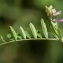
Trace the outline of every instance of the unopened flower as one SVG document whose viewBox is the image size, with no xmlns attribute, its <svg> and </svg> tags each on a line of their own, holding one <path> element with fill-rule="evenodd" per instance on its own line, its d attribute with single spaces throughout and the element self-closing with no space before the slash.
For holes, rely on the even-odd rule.
<svg viewBox="0 0 63 63">
<path fill-rule="evenodd" d="M 51 9 L 51 11 L 53 14 L 57 12 L 56 11 L 55 9 Z"/>
<path fill-rule="evenodd" d="M 54 22 L 63 22 L 63 19 L 53 19 Z"/>
<path fill-rule="evenodd" d="M 56 16 L 61 14 L 61 11 L 60 11 L 53 13 L 53 16 Z"/>
<path fill-rule="evenodd" d="M 52 14 L 51 10 L 53 7 L 51 4 L 49 7 L 45 6 L 46 10 L 45 10 L 47 14 L 47 16 L 51 16 Z"/>
<path fill-rule="evenodd" d="M 56 16 L 61 14 L 61 11 L 56 12 L 56 11 L 51 4 L 48 8 L 46 5 L 46 10 L 47 16 L 51 17 Z"/>
</svg>

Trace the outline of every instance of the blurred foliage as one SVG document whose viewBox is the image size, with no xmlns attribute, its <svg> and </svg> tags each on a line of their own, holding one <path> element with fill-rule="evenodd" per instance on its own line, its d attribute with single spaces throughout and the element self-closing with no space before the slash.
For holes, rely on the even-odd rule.
<svg viewBox="0 0 63 63">
<path fill-rule="evenodd" d="M 26 30 L 30 31 L 29 28 L 28 24 L 31 22 L 34 24 L 37 29 L 41 30 L 40 25 L 40 21 L 42 17 L 45 21 L 48 20 L 44 9 L 46 8 L 43 8 L 47 5 L 52 5 L 58 10 L 59 10 L 63 11 L 62 4 L 63 6 L 63 0 L 0 0 L 0 35 L 2 35 L 5 40 L 8 40 L 6 36 L 9 32 L 10 34 L 9 25 L 13 26 L 13 27 L 16 31 L 17 32 L 21 33 L 20 32 L 18 29 L 18 28 L 20 25 Z M 59 41 L 25 41 L 21 42 L 17 42 L 9 44 L 8 44 L 1 46 L 0 47 L 0 63 L 63 63 L 63 44 Z M 63 23 L 60 23 L 59 26 L 63 32 Z M 58 16 L 62 18 L 63 18 L 62 15 L 63 17 L 63 12 L 61 16 Z M 0 38 L 0 43 L 2 42 Z"/>
</svg>

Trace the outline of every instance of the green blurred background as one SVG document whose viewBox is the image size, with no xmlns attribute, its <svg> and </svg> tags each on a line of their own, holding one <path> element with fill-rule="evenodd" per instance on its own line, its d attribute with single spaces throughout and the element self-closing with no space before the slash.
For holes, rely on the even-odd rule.
<svg viewBox="0 0 63 63">
<path fill-rule="evenodd" d="M 63 4 L 63 0 L 0 0 L 0 35 L 2 35 L 5 40 L 8 40 L 6 35 L 9 33 L 10 33 L 9 25 L 10 27 L 10 25 L 14 27 L 13 28 L 17 31 L 16 32 L 20 33 L 19 28 L 19 26 L 22 26 L 23 28 L 31 33 L 29 27 L 29 23 L 31 22 L 35 25 L 36 29 L 37 29 L 41 30 L 40 21 L 42 17 L 45 21 L 45 22 L 47 21 L 47 17 L 45 11 L 45 6 L 48 5 L 46 6 L 53 5 L 57 10 L 61 10 L 63 12 Z M 20 41 L 22 42 L 17 42 L 4 45 L 0 46 L 0 63 L 63 63 L 63 43 L 62 43 L 59 41 Z M 59 26 L 63 32 L 63 23 L 59 23 Z M 63 18 L 63 13 L 62 14 L 58 17 Z M 2 43 L 1 39 L 0 38 L 0 43 Z M 52 35 L 51 32 L 50 35 Z"/>
</svg>

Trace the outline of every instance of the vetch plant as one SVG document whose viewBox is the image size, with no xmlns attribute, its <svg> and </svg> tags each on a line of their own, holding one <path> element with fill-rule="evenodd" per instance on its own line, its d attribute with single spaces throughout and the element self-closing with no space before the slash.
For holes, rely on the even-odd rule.
<svg viewBox="0 0 63 63">
<path fill-rule="evenodd" d="M 61 14 L 61 11 L 58 11 L 58 12 L 53 7 L 51 4 L 49 7 L 48 6 L 45 6 L 45 11 L 49 19 L 48 23 L 49 23 L 49 27 L 50 27 L 51 31 L 53 33 L 53 38 L 50 38 L 48 37 L 49 34 L 48 34 L 48 29 L 47 29 L 47 26 L 45 22 L 44 19 L 41 19 L 41 28 L 43 32 L 43 34 L 40 32 L 41 31 L 36 29 L 36 27 L 33 25 L 33 23 L 31 23 L 29 24 L 30 29 L 33 36 L 33 38 L 28 31 L 26 31 L 23 29 L 23 27 L 20 26 L 19 29 L 21 33 L 17 33 L 12 26 L 9 26 L 12 33 L 12 34 L 8 34 L 7 37 L 10 40 L 7 43 L 1 35 L 0 36 L 3 42 L 0 45 L 3 45 L 8 43 L 15 42 L 15 41 L 23 41 L 23 40 L 61 40 L 61 42 L 63 42 L 63 37 L 62 37 L 62 34 L 60 28 L 58 27 L 58 24 L 59 22 L 63 22 L 63 19 L 59 19 L 57 18 L 56 19 L 54 17 Z M 42 35 L 44 35 L 44 37 Z M 45 37 L 45 38 L 44 38 Z"/>
</svg>

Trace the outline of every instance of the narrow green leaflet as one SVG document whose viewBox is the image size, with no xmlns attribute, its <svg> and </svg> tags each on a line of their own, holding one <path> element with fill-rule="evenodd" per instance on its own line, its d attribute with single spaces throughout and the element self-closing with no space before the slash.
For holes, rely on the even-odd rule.
<svg viewBox="0 0 63 63">
<path fill-rule="evenodd" d="M 56 32 L 61 41 L 62 43 L 63 41 L 63 39 L 61 31 L 58 27 L 56 30 Z"/>
<path fill-rule="evenodd" d="M 39 30 L 35 30 L 37 31 L 37 37 L 41 38 L 42 40 L 42 35 Z"/>
<path fill-rule="evenodd" d="M 43 19 L 41 19 L 41 26 L 45 37 L 48 38 L 48 33 L 46 25 Z"/>
<path fill-rule="evenodd" d="M 55 30 L 58 36 L 61 37 L 62 37 L 61 30 L 58 28 Z"/>
<path fill-rule="evenodd" d="M 25 32 L 26 36 L 30 39 L 31 39 L 31 35 L 26 31 Z"/>
<path fill-rule="evenodd" d="M 1 35 L 0 36 L 2 41 L 5 42 L 5 41 Z"/>
<path fill-rule="evenodd" d="M 37 38 L 37 33 L 35 27 L 31 22 L 29 25 L 33 35 L 36 40 Z"/>
<path fill-rule="evenodd" d="M 24 39 L 26 39 L 26 35 L 24 30 L 20 25 L 20 30 L 22 35 Z"/>
<path fill-rule="evenodd" d="M 60 29 L 58 28 L 57 27 L 56 32 L 62 42 L 63 37 L 62 39 L 62 34 Z"/>
<path fill-rule="evenodd" d="M 15 40 L 17 40 L 17 35 L 15 31 L 11 25 L 10 28 L 10 29 L 13 35 Z"/>
<path fill-rule="evenodd" d="M 52 32 L 56 38 L 58 38 L 58 34 L 57 34 L 56 30 L 58 27 L 57 21 L 56 23 L 55 23 L 51 21 L 52 22 L 49 21 L 51 26 L 50 27 Z"/>
</svg>

